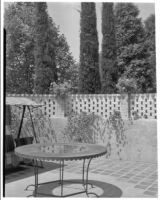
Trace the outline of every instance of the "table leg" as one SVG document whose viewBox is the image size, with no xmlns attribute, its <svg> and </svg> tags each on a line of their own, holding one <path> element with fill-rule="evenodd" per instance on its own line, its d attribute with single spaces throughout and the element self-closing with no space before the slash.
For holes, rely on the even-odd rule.
<svg viewBox="0 0 160 200">
<path fill-rule="evenodd" d="M 50 196 L 58 197 L 67 197 L 72 196 L 77 194 L 86 193 L 86 194 L 89 198 L 89 194 L 94 194 L 97 198 L 98 196 L 97 194 L 92 192 L 88 192 L 88 185 L 91 185 L 92 187 L 94 186 L 90 183 L 89 183 L 88 179 L 89 173 L 89 168 L 92 158 L 90 158 L 88 162 L 88 164 L 84 158 L 83 162 L 82 177 L 82 184 L 84 188 L 84 190 L 80 192 L 70 194 L 66 195 L 63 196 L 63 192 L 64 178 L 64 160 L 60 161 L 60 167 L 59 180 L 46 182 L 44 183 L 39 183 L 38 185 L 38 162 L 35 158 L 34 163 L 34 170 L 35 180 L 35 184 L 31 186 L 33 186 L 35 187 L 34 194 L 34 198 L 35 196 L 36 198 L 37 194 L 41 194 L 42 193 L 38 193 L 38 186 L 41 185 L 49 183 L 56 182 L 58 181 L 61 187 L 60 190 L 61 188 L 60 196 L 52 195 Z M 87 169 L 85 165 L 85 163 L 87 165 Z M 27 197 L 32 196 L 33 196 L 33 195 L 30 195 Z M 71 182 L 73 181 L 68 181 Z M 75 183 L 77 183 L 76 181 Z M 42 195 L 44 195 L 43 193 Z M 47 195 L 49 196 L 51 195 Z"/>
<path fill-rule="evenodd" d="M 82 176 L 82 181 L 84 188 L 86 185 L 85 172 L 85 160 L 86 162 L 85 158 L 83 161 L 83 165 Z M 88 184 L 89 186 L 90 184 L 93 189 L 93 184 L 89 183 Z M 88 164 L 90 165 L 91 160 Z M 89 171 L 89 168 L 88 169 Z"/>
<path fill-rule="evenodd" d="M 85 188 L 84 174 L 85 176 L 85 158 L 83 161 L 83 165 L 82 178 L 83 185 Z"/>
<path fill-rule="evenodd" d="M 37 190 L 38 192 L 38 186 L 41 185 L 54 182 L 59 182 L 59 183 L 61 186 L 61 196 L 58 197 L 63 197 L 63 186 L 64 178 L 63 180 L 64 170 L 64 161 L 60 161 L 60 169 L 59 180 L 46 182 L 44 183 L 38 183 L 38 162 L 36 159 L 34 160 L 33 161 L 34 170 L 35 184 L 28 185 L 25 190 L 26 190 L 29 188 L 27 187 L 34 186 L 34 192 L 34 197 L 36 197 L 38 193 Z M 33 195 L 29 195 L 28 197 L 33 196 Z"/>
<path fill-rule="evenodd" d="M 87 166 L 86 177 L 86 184 L 85 182 L 86 186 L 86 193 L 88 193 L 88 176 L 90 163 L 92 159 L 93 158 L 90 158 Z"/>
<path fill-rule="evenodd" d="M 60 178 L 61 182 L 61 198 L 63 195 L 63 182 L 64 168 L 64 161 L 65 160 L 61 161 L 61 166 L 60 164 L 61 172 L 61 180 Z"/>
<path fill-rule="evenodd" d="M 34 196 L 36 197 L 37 196 L 38 184 L 38 164 L 37 160 L 34 160 L 34 167 L 35 181 L 35 187 Z"/>
<path fill-rule="evenodd" d="M 32 196 L 36 197 L 37 196 L 38 184 L 38 162 L 35 158 L 33 161 L 34 172 L 35 184 L 28 185 L 25 190 L 28 190 L 28 187 L 33 186 L 34 186 L 34 191 L 33 195 L 26 196 L 28 197 Z"/>
<path fill-rule="evenodd" d="M 32 165 L 34 170 L 35 182 L 37 182 L 37 185 L 39 185 L 37 181 L 38 175 L 37 176 L 38 170 L 38 169 L 40 166 L 38 165 L 38 161 L 36 161 L 37 169 L 35 165 L 35 160 L 32 160 L 33 165 L 32 163 Z M 25 188 L 26 192 L 30 186 L 31 188 L 31 186 L 35 188 L 35 184 L 31 184 L 29 185 Z M 43 162 L 41 161 L 40 161 L 41 163 Z M 42 168 L 43 166 L 41 164 Z M 36 170 L 37 170 L 37 171 L 36 172 Z M 31 194 L 31 196 L 32 196 L 32 195 Z"/>
<path fill-rule="evenodd" d="M 59 176 L 59 183 L 61 186 L 61 160 L 60 162 L 60 166 L 59 173 L 60 171 Z"/>
<path fill-rule="evenodd" d="M 92 194 L 95 195 L 96 197 L 100 197 L 96 193 L 93 193 L 93 192 L 88 192 L 88 185 L 91 185 L 92 188 L 93 188 L 93 185 L 91 183 L 89 183 L 89 181 L 88 182 L 89 168 L 92 158 L 90 158 L 87 165 L 87 169 L 86 169 L 86 178 L 85 181 L 83 180 L 83 184 L 84 184 L 84 182 L 85 182 L 85 192 L 86 192 L 86 194 L 89 197 L 89 194 Z M 83 166 L 84 166 L 84 163 L 83 163 Z M 84 177 L 84 174 L 83 174 L 83 177 Z M 85 168 L 85 167 L 84 168 Z M 84 173 L 84 172 L 83 172 Z M 83 179 L 83 178 L 82 179 Z"/>
</svg>

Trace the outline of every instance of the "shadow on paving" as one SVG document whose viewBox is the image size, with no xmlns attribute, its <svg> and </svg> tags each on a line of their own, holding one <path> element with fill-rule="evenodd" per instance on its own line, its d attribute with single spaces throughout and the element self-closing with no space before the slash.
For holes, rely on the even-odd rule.
<svg viewBox="0 0 160 200">
<path fill-rule="evenodd" d="M 19 166 L 14 168 L 15 167 L 10 168 L 5 170 L 5 183 L 9 183 L 15 181 L 25 178 L 32 176 L 34 176 L 34 167 L 31 165 L 27 165 L 23 164 L 22 166 L 22 164 L 20 165 Z M 57 169 L 61 166 L 57 163 L 55 163 L 43 162 L 43 167 L 39 167 L 38 170 L 39 174 L 49 171 L 56 169 Z"/>
<path fill-rule="evenodd" d="M 88 188 L 88 192 L 90 193 L 91 191 L 91 195 L 92 197 L 96 197 L 96 196 L 92 194 L 92 192 L 97 194 L 100 197 L 109 197 L 118 198 L 122 196 L 122 190 L 116 186 L 105 182 L 97 181 L 93 180 L 89 180 L 89 183 L 93 185 L 93 189 L 90 185 Z M 59 187 L 60 189 L 59 183 L 55 181 L 48 183 L 39 186 L 38 188 L 38 192 L 37 197 L 56 197 L 53 195 L 58 195 L 60 194 L 60 190 L 57 192 L 55 192 L 57 187 Z M 63 195 L 69 196 L 69 194 L 79 192 L 83 190 L 82 181 L 81 179 L 73 179 L 69 180 L 64 180 L 63 186 L 64 185 L 63 191 L 64 191 Z M 87 196 L 84 191 L 84 196 L 80 196 L 86 198 Z M 76 185 L 77 183 L 80 187 L 77 188 Z M 79 195 L 78 195 L 74 197 L 79 197 Z M 71 185 L 71 186 L 68 185 L 72 184 Z M 99 191 L 100 189 L 100 193 Z M 33 193 L 34 195 L 34 192 Z"/>
</svg>

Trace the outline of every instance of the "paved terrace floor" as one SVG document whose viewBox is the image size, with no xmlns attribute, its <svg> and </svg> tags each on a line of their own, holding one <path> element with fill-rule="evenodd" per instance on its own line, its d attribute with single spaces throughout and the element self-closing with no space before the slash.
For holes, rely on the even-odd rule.
<svg viewBox="0 0 160 200">
<path fill-rule="evenodd" d="M 92 160 L 90 167 L 89 174 L 89 178 L 90 182 L 94 184 L 94 188 L 89 187 L 89 191 L 95 192 L 101 197 L 130 197 L 141 198 L 145 197 L 150 198 L 158 198 L 158 181 L 157 164 L 131 161 L 126 161 L 108 160 L 103 157 Z M 26 167 L 21 169 L 6 175 L 6 180 L 5 189 L 6 197 L 26 197 L 29 195 L 33 194 L 33 187 L 31 187 L 25 192 L 26 185 L 34 183 L 33 169 L 30 165 Z M 39 169 L 39 182 L 51 181 L 57 179 L 59 176 L 59 164 L 44 163 L 44 169 Z M 65 165 L 64 175 L 64 179 L 80 179 L 82 172 L 82 161 L 74 161 L 70 162 L 66 162 Z M 51 183 L 39 187 L 40 192 L 52 194 L 54 190 L 54 194 L 58 194 L 60 188 L 56 187 Z M 83 188 L 81 185 L 74 184 L 70 185 L 64 185 L 64 194 L 67 194 L 71 192 L 79 191 Z M 85 193 L 80 195 L 77 195 L 77 197 L 86 197 Z"/>
</svg>

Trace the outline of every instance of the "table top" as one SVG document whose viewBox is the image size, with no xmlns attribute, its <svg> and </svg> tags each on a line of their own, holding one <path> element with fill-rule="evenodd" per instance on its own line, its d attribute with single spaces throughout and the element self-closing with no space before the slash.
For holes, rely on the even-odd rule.
<svg viewBox="0 0 160 200">
<path fill-rule="evenodd" d="M 107 153 L 107 149 L 103 146 L 95 144 L 77 143 L 49 143 L 41 144 L 43 143 L 39 143 L 37 144 L 31 144 L 22 146 L 15 148 L 15 154 L 21 157 L 25 158 L 36 159 L 44 161 L 51 161 L 70 160 L 77 160 L 84 159 L 95 158 L 103 155 Z"/>
</svg>

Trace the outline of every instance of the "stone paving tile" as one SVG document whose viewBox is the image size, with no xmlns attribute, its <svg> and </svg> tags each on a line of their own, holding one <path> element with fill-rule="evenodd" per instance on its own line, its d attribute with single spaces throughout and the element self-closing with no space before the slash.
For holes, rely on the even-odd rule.
<svg viewBox="0 0 160 200">
<path fill-rule="evenodd" d="M 136 185 L 135 188 L 143 189 L 147 189 L 148 186 L 144 185 Z"/>
<path fill-rule="evenodd" d="M 157 180 L 157 166 L 156 164 L 146 163 L 138 163 L 131 161 L 122 162 L 112 161 L 105 161 L 104 163 L 104 160 L 101 162 L 95 162 L 90 165 L 90 171 L 93 173 L 98 174 L 102 174 L 110 176 L 119 181 L 131 183 L 134 185 L 134 188 L 140 189 L 145 192 L 143 192 L 144 196 L 152 197 L 156 197 L 157 193 L 158 183 L 156 182 Z M 75 165 L 71 165 L 74 167 L 69 168 L 71 167 L 65 168 L 70 171 L 72 171 L 73 170 L 77 172 L 76 167 Z"/>
<path fill-rule="evenodd" d="M 111 171 L 107 170 L 109 171 L 106 170 L 102 172 L 104 173 L 102 174 L 112 174 L 114 172 L 112 171 Z M 94 173 L 94 172 L 93 171 L 93 173 Z"/>
<path fill-rule="evenodd" d="M 118 174 L 112 174 L 113 177 L 120 177 L 120 175 Z"/>
<path fill-rule="evenodd" d="M 93 171 L 93 173 L 99 173 L 103 171 L 100 170 L 97 170 Z"/>
<path fill-rule="evenodd" d="M 146 190 L 151 191 L 153 191 L 157 192 L 158 190 L 158 188 L 150 187 Z"/>
<path fill-rule="evenodd" d="M 95 174 L 106 175 L 113 178 L 115 180 L 127 183 L 132 183 L 135 189 L 140 189 L 144 195 L 144 197 L 157 197 L 158 187 L 157 175 L 158 176 L 157 170 L 157 166 L 156 164 L 146 163 L 137 163 L 133 161 L 122 161 L 124 162 L 118 161 L 110 161 L 106 160 L 102 160 L 97 162 L 97 160 L 91 163 L 89 170 L 91 172 Z M 78 174 L 82 174 L 82 170 L 83 162 L 68 162 L 65 166 L 65 171 L 68 172 L 73 172 Z M 16 177 L 19 173 L 19 175 L 23 176 L 24 172 L 20 173 L 18 171 L 18 174 L 14 174 Z M 14 179 L 14 175 L 12 178 Z"/>
<path fill-rule="evenodd" d="M 157 195 L 157 192 L 155 192 L 145 191 L 144 194 L 147 195 L 152 196 L 153 197 Z"/>
<path fill-rule="evenodd" d="M 72 168 L 68 168 L 67 171 L 71 172 L 69 171 L 75 171 L 76 169 L 76 171 L 81 168 L 74 167 L 70 167 Z"/>
<path fill-rule="evenodd" d="M 135 183 L 135 184 L 139 182 L 140 181 L 134 180 L 128 180 L 129 183 Z"/>
<path fill-rule="evenodd" d="M 132 177 L 135 175 L 132 173 L 130 173 L 125 175 Z"/>
<path fill-rule="evenodd" d="M 145 176 L 137 175 L 134 177 L 141 180 L 145 178 Z"/>
<path fill-rule="evenodd" d="M 155 182 L 152 186 L 157 188 L 158 186 L 157 182 L 155 185 Z"/>
<path fill-rule="evenodd" d="M 141 174 L 146 176 L 147 175 L 148 177 L 148 172 L 142 172 Z"/>
<path fill-rule="evenodd" d="M 147 182 L 140 182 L 139 184 L 143 185 L 147 185 L 146 186 L 151 184 Z"/>
<path fill-rule="evenodd" d="M 99 174 L 99 171 L 95 171 L 94 173 Z"/>
<path fill-rule="evenodd" d="M 121 181 L 125 181 L 125 183 L 128 179 L 129 178 L 121 177 L 116 180 Z"/>
<path fill-rule="evenodd" d="M 125 176 L 121 176 L 121 178 L 125 178 L 130 179 L 130 176 L 124 175 Z"/>
<path fill-rule="evenodd" d="M 111 169 L 115 170 L 113 171 L 115 172 L 108 170 L 104 170 L 103 173 L 114 177 L 115 178 L 117 178 L 117 180 L 126 182 L 133 183 L 135 188 L 144 190 L 144 195 L 152 196 L 156 196 L 158 184 L 154 184 L 154 188 L 153 186 L 151 187 L 152 183 L 156 181 L 157 177 L 157 166 L 154 164 L 137 164 L 136 162 L 136 166 L 135 168 L 135 163 L 130 163 L 129 161 L 126 165 L 124 162 L 124 164 L 120 166 L 117 165 Z M 111 167 L 113 165 L 108 165 L 108 167 Z M 111 173 L 113 174 L 108 174 Z M 94 171 L 93 172 L 94 174 Z M 97 172 L 98 174 L 98 171 Z"/>
</svg>

